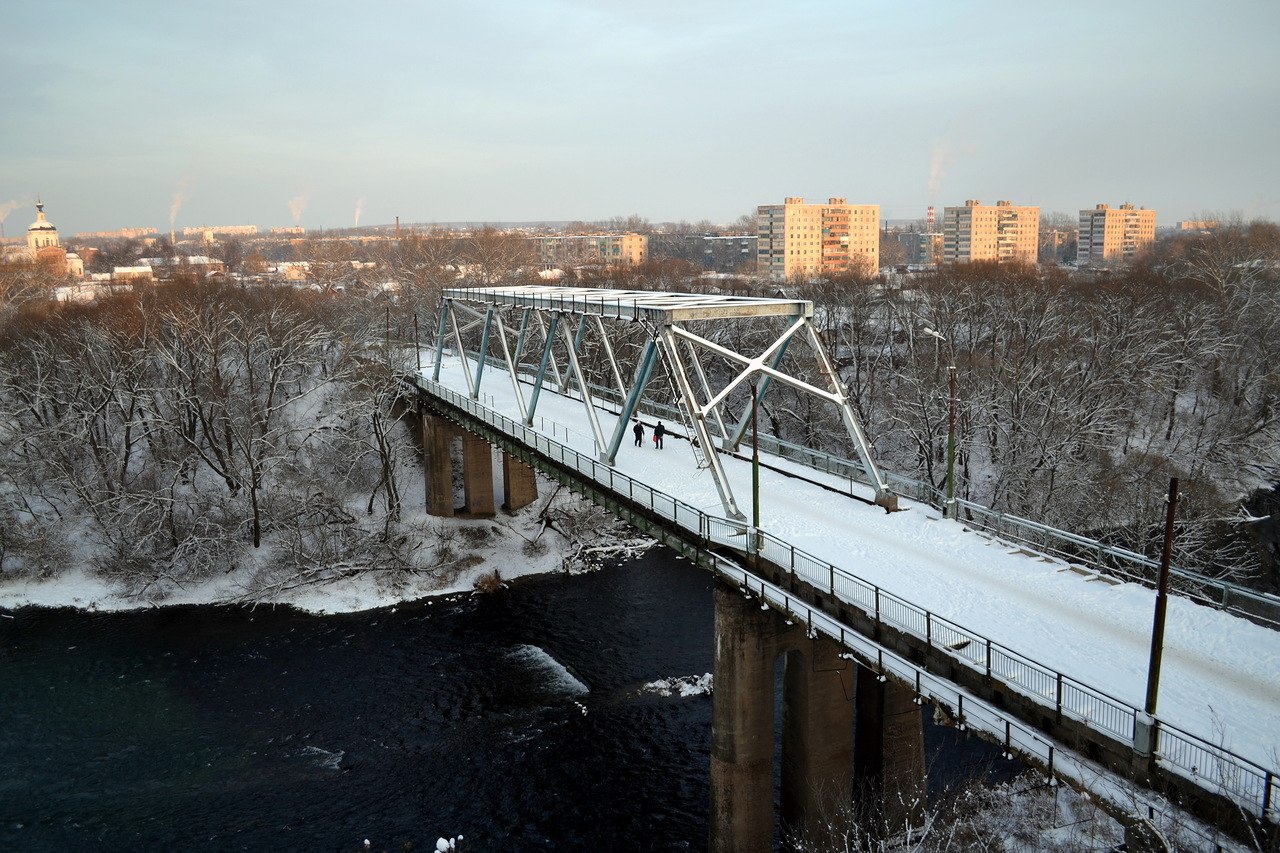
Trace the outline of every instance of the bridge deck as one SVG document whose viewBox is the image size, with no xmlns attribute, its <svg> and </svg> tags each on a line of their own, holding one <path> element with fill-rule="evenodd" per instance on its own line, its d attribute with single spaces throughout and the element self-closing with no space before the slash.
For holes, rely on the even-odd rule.
<svg viewBox="0 0 1280 853">
<path fill-rule="evenodd" d="M 761 470 L 761 528 L 896 595 L 1140 709 L 1144 700 L 1155 593 L 1139 585 L 1088 579 L 1061 562 L 1035 556 L 964 529 L 929 506 L 903 501 L 904 511 L 894 514 L 769 470 Z M 1280 633 L 1175 596 L 1169 604 L 1158 714 L 1161 719 L 1266 767 L 1276 767 L 1280 753 Z M 668 436 L 664 451 L 653 448 L 650 423 L 643 448 L 624 441 L 616 469 L 712 515 L 720 515 L 720 502 L 708 473 L 697 469 L 688 443 Z M 587 455 L 595 455 L 582 403 L 544 390 L 532 428 Z M 493 368 L 482 398 L 486 406 L 515 420 L 520 416 L 507 374 Z M 751 464 L 725 456 L 723 465 L 737 495 L 751 495 Z M 445 357 L 439 381 L 465 396 L 467 383 L 458 360 Z M 850 483 L 804 468 L 806 477 L 848 488 Z M 600 425 L 608 434 L 617 417 L 600 409 Z M 771 457 L 769 465 L 799 471 L 796 463 Z M 870 488 L 854 487 L 856 492 L 872 498 Z"/>
</svg>

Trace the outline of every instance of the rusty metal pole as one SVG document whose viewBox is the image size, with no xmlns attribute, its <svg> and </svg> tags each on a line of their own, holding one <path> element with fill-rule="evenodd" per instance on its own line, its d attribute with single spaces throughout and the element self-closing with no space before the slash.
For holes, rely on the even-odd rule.
<svg viewBox="0 0 1280 853">
<path fill-rule="evenodd" d="M 957 374 L 955 365 L 950 365 L 949 370 L 949 405 L 947 459 L 946 488 L 946 504 L 944 508 L 944 517 L 958 517 L 954 507 L 954 476 Z"/>
<path fill-rule="evenodd" d="M 752 524 L 755 531 L 753 538 L 754 551 L 758 553 L 760 549 L 759 531 L 760 521 L 759 455 L 758 438 L 758 425 L 757 421 L 758 413 L 757 383 L 753 378 L 749 384 L 752 404 L 751 417 L 752 441 L 752 469 L 753 519 Z"/>
<path fill-rule="evenodd" d="M 421 351 L 418 314 L 415 311 L 413 316 L 414 326 L 414 335 L 415 351 L 417 362 L 417 369 L 420 375 L 422 369 L 421 356 Z"/>
<path fill-rule="evenodd" d="M 1167 593 L 1178 498 L 1178 480 L 1175 476 L 1170 481 L 1167 499 L 1168 504 L 1162 553 L 1159 570 L 1146 698 L 1144 711 L 1149 715 L 1154 715 L 1156 711 L 1166 618 Z"/>
</svg>

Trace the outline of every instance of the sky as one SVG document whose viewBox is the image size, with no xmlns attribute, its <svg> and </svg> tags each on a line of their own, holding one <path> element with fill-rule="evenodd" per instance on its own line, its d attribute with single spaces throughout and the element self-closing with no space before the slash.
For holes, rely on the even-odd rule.
<svg viewBox="0 0 1280 853">
<path fill-rule="evenodd" d="M 258 224 L 334 228 L 359 224 L 599 219 L 636 213 L 651 220 L 729 221 L 791 195 L 880 205 L 885 219 L 920 218 L 927 207 L 1004 199 L 1069 213 L 1104 202 L 1156 208 L 1160 225 L 1219 211 L 1280 220 L 1280 49 L 1280 4 L 1270 0 L 1044 3 L 860 0 L 771 2 L 568 0 L 305 2 L 46 0 L 0 6 L 0 208 L 9 237 L 26 229 L 38 195 L 62 233 L 141 226 Z"/>
</svg>

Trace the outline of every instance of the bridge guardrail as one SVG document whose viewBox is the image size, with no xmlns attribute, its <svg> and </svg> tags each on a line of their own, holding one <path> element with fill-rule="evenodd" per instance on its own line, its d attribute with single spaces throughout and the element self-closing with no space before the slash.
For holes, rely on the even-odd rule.
<svg viewBox="0 0 1280 853">
<path fill-rule="evenodd" d="M 1040 552 L 1080 564 L 1102 575 L 1119 577 L 1154 588 L 1159 562 L 1137 552 L 988 507 L 963 498 L 954 498 L 955 512 L 965 511 L 964 524 L 1036 549 Z M 1280 598 L 1244 586 L 1174 566 L 1169 570 L 1178 592 L 1201 603 L 1280 628 Z M 758 444 L 766 452 L 843 479 L 856 483 L 874 488 L 861 463 L 761 433 Z M 947 512 L 945 494 L 930 483 L 882 469 L 882 474 L 896 494 L 927 504 L 941 512 Z M 680 422 L 676 408 L 645 399 L 640 405 L 641 409 Z M 623 397 L 613 388 L 590 384 L 591 395 L 620 405 Z M 505 362 L 492 356 L 485 357 L 490 365 L 506 370 Z"/>
<path fill-rule="evenodd" d="M 413 375 L 411 382 L 503 433 L 642 506 L 707 541 L 758 554 L 846 602 L 858 606 L 878 624 L 885 624 L 923 640 L 966 666 L 998 680 L 1016 692 L 1128 744 L 1133 744 L 1139 709 L 1023 655 L 984 636 L 919 607 L 843 569 L 799 549 L 761 529 L 753 529 L 723 517 L 714 516 L 655 489 L 424 376 Z M 1272 820 L 1280 782 L 1277 773 L 1211 742 L 1156 719 L 1156 760 L 1202 785 L 1218 791 L 1266 820 Z"/>
</svg>

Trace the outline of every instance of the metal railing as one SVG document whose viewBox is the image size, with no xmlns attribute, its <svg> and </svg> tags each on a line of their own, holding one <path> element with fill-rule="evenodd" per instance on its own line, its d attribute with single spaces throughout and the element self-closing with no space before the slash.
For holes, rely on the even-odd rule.
<svg viewBox="0 0 1280 853">
<path fill-rule="evenodd" d="M 1011 690 L 1128 745 L 1133 745 L 1139 709 L 878 587 L 848 571 L 801 550 L 763 530 L 708 513 L 660 491 L 422 375 L 412 375 L 411 383 L 524 445 L 708 542 L 757 554 L 845 602 L 859 607 L 879 626 L 888 626 L 922 641 L 965 666 L 1002 683 Z M 1277 773 L 1195 735 L 1156 719 L 1156 760 L 1208 789 L 1221 793 L 1265 820 L 1272 819 L 1278 782 Z"/>
<path fill-rule="evenodd" d="M 1154 586 L 1159 562 L 1139 553 L 959 498 L 955 498 L 953 515 L 964 513 L 963 523 L 970 527 L 1080 565 L 1097 574 Z M 1175 582 L 1175 591 L 1198 602 L 1280 629 L 1280 598 L 1244 586 L 1173 566 L 1169 574 Z M 761 450 L 849 482 L 849 494 L 853 494 L 853 484 L 876 488 L 859 462 L 760 433 L 758 440 Z M 883 470 L 882 475 L 896 494 L 927 504 L 947 514 L 945 493 L 926 482 Z M 643 399 L 638 409 L 680 423 L 684 420 L 678 408 Z M 593 398 L 621 405 L 622 399 L 615 389 L 591 383 L 589 389 Z M 486 355 L 486 362 L 505 371 L 505 361 Z"/>
</svg>

